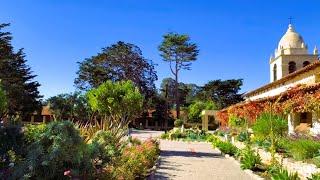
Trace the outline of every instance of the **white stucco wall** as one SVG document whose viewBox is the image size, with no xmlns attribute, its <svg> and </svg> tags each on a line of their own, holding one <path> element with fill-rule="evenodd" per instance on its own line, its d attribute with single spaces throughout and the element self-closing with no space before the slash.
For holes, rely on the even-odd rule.
<svg viewBox="0 0 320 180">
<path fill-rule="evenodd" d="M 248 97 L 248 100 L 256 100 L 262 98 L 274 96 L 286 91 L 291 87 L 293 87 L 299 84 L 311 84 L 315 83 L 315 75 L 313 74 L 311 75 L 296 81 L 289 81 L 285 83 L 285 84 L 274 88 L 270 90 L 266 90 L 266 91 L 254 96 Z"/>
</svg>

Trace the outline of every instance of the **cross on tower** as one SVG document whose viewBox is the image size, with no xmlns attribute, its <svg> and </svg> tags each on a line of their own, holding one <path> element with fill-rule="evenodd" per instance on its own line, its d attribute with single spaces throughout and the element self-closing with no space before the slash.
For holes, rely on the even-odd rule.
<svg viewBox="0 0 320 180">
<path fill-rule="evenodd" d="M 292 24 L 293 17 L 291 16 L 287 19 L 289 19 L 289 24 Z"/>
</svg>

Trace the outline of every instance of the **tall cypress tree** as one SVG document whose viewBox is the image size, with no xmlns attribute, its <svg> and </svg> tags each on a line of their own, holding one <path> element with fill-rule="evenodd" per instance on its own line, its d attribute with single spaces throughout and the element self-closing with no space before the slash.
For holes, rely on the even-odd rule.
<svg viewBox="0 0 320 180">
<path fill-rule="evenodd" d="M 40 98 L 43 97 L 39 95 L 38 87 L 41 85 L 36 81 L 33 80 L 37 75 L 33 75 L 31 69 L 26 63 L 25 55 L 23 49 L 19 49 L 16 53 L 11 43 L 12 37 L 11 33 L 3 31 L 3 29 L 11 24 L 0 24 L 0 75 L 1 83 L 5 92 L 6 92 L 8 104 L 8 115 L 15 115 L 19 114 L 23 118 L 41 107 Z"/>
</svg>

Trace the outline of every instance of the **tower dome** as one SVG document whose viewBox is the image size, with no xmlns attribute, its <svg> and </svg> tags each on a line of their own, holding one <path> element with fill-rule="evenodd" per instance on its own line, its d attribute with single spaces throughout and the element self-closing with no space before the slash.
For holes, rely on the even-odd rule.
<svg viewBox="0 0 320 180">
<path fill-rule="evenodd" d="M 290 23 L 286 32 L 280 40 L 279 44 L 278 45 L 277 53 L 275 54 L 307 54 L 307 47 L 301 35 L 296 32 L 291 24 Z"/>
</svg>

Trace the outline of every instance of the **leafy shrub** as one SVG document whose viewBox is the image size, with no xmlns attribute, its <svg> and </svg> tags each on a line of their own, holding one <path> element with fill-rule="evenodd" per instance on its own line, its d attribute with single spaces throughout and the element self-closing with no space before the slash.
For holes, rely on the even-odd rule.
<svg viewBox="0 0 320 180">
<path fill-rule="evenodd" d="M 280 116 L 268 113 L 263 113 L 261 116 L 260 115 L 252 128 L 255 136 L 256 136 L 259 138 L 264 139 L 269 136 L 272 134 L 270 133 L 274 133 L 274 135 L 278 137 L 282 137 L 286 135 L 287 130 L 288 126 L 287 124 L 287 120 Z"/>
<path fill-rule="evenodd" d="M 229 119 L 229 125 L 230 127 L 239 128 L 243 128 L 246 124 L 246 120 L 242 118 L 239 118 L 235 116 L 230 116 Z"/>
<path fill-rule="evenodd" d="M 225 135 L 230 133 L 230 129 L 219 129 L 215 131 L 214 134 L 218 136 L 224 137 Z"/>
<path fill-rule="evenodd" d="M 169 138 L 170 140 L 174 140 L 179 139 L 186 138 L 186 133 L 184 133 L 179 130 L 174 131 L 173 129 L 173 131 L 169 133 Z"/>
<path fill-rule="evenodd" d="M 261 159 L 259 155 L 260 154 L 255 153 L 250 147 L 247 147 L 241 151 L 240 160 L 242 170 L 243 169 L 249 169 L 254 170 L 257 166 L 257 165 L 261 164 Z"/>
<path fill-rule="evenodd" d="M 271 174 L 271 179 L 274 180 L 300 180 L 300 178 L 298 176 L 297 172 L 293 173 L 289 173 L 286 169 L 280 168 L 276 168 L 278 169 L 273 170 Z"/>
<path fill-rule="evenodd" d="M 244 131 L 240 132 L 240 133 L 236 138 L 238 141 L 243 142 L 248 141 L 250 139 L 249 134 L 248 132 Z"/>
<path fill-rule="evenodd" d="M 206 141 L 207 139 L 207 142 L 213 143 L 213 144 L 217 142 L 219 140 L 218 137 L 217 137 L 214 135 L 208 135 Z"/>
<path fill-rule="evenodd" d="M 181 127 L 184 123 L 184 121 L 180 119 L 176 119 L 174 122 L 174 126 L 177 127 Z"/>
<path fill-rule="evenodd" d="M 71 175 L 77 175 L 82 176 L 89 173 L 91 169 L 91 164 L 90 160 L 87 156 L 86 147 L 82 140 L 82 139 L 72 122 L 68 121 L 64 121 L 60 122 L 52 122 L 48 125 L 44 132 L 39 138 L 28 147 L 28 153 L 25 160 L 18 164 L 18 166 L 14 170 L 13 179 L 29 178 L 34 179 L 68 179 L 68 177 L 64 176 L 64 171 L 71 171 Z"/>
<path fill-rule="evenodd" d="M 218 142 L 214 143 L 214 146 L 218 148 L 218 150 L 219 148 L 221 152 L 225 154 L 230 154 L 228 155 L 232 156 L 236 154 L 238 150 L 237 147 L 235 147 L 232 143 L 228 142 L 221 141 L 216 141 Z"/>
<path fill-rule="evenodd" d="M 161 134 L 160 138 L 163 139 L 168 139 L 169 137 L 169 133 L 164 133 L 162 134 Z"/>
<path fill-rule="evenodd" d="M 108 131 L 98 131 L 92 140 L 92 142 L 89 146 L 89 151 L 91 159 L 93 159 L 93 162 L 96 169 L 104 167 L 107 165 L 111 164 L 115 159 L 121 155 L 122 147 L 119 146 L 119 144 L 118 140 L 114 137 L 112 133 Z"/>
<path fill-rule="evenodd" d="M 88 91 L 86 95 L 88 99 L 88 103 L 92 110 L 97 113 L 106 124 L 107 129 L 103 129 L 110 131 L 115 137 L 121 138 L 127 135 L 126 129 L 131 121 L 140 115 L 144 99 L 143 95 L 139 91 L 132 81 L 126 81 L 112 82 L 110 79 L 97 87 Z"/>
<path fill-rule="evenodd" d="M 320 148 L 320 142 L 312 140 L 313 139 L 296 139 L 298 140 L 288 141 L 287 146 L 288 151 L 291 156 L 296 160 L 303 160 L 315 157 L 318 153 Z"/>
<path fill-rule="evenodd" d="M 146 175 L 148 171 L 155 163 L 160 153 L 159 146 L 158 142 L 150 139 L 146 141 L 139 145 L 134 145 L 129 147 L 125 147 L 123 155 L 121 156 L 120 165 L 114 169 L 112 173 L 114 174 L 114 179 L 125 179 L 132 180 L 141 178 L 141 179 Z"/>
<path fill-rule="evenodd" d="M 201 112 L 204 110 L 211 110 L 216 109 L 216 106 L 213 101 L 209 101 L 205 102 L 201 101 L 194 101 L 188 108 L 188 121 L 191 122 L 201 122 Z"/>
<path fill-rule="evenodd" d="M 29 143 L 32 143 L 39 139 L 41 135 L 45 132 L 46 124 L 35 125 L 31 124 L 27 124 L 24 128 L 24 136 L 25 140 Z"/>
<path fill-rule="evenodd" d="M 312 176 L 307 178 L 309 180 L 320 180 L 320 173 L 315 173 L 317 174 L 312 174 Z"/>
<path fill-rule="evenodd" d="M 137 138 L 132 138 L 130 135 L 129 141 L 131 144 L 132 145 L 141 145 L 142 144 L 141 140 L 140 140 Z"/>
<path fill-rule="evenodd" d="M 9 176 L 7 173 L 12 167 L 12 165 L 14 165 L 19 162 L 20 158 L 25 155 L 26 151 L 25 148 L 26 146 L 24 142 L 23 133 L 21 126 L 13 125 L 9 124 L 9 125 L 5 127 L 0 125 L 0 170 L 1 168 L 0 175 L 0 179 L 5 179 Z"/>
<path fill-rule="evenodd" d="M 320 165 L 320 156 L 317 156 L 313 158 L 308 162 L 315 164 L 313 165 L 316 165 L 319 169 Z"/>
</svg>

